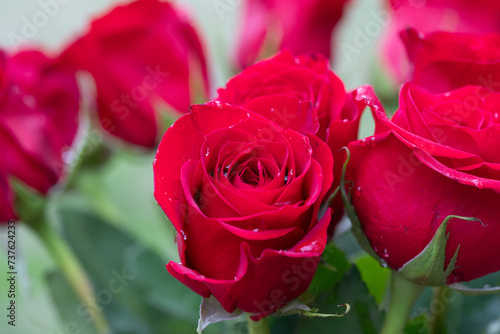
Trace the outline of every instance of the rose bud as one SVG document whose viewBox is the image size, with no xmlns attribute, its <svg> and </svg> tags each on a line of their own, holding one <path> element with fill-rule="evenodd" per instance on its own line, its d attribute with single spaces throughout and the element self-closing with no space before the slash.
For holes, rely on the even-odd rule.
<svg viewBox="0 0 500 334">
<path fill-rule="evenodd" d="M 196 86 L 203 87 L 202 95 L 208 92 L 207 70 L 202 45 L 195 30 L 185 15 L 168 2 L 156 0 L 139 0 L 115 8 L 105 15 L 93 21 L 87 33 L 68 48 L 63 55 L 68 67 L 87 71 L 94 77 L 97 94 L 97 109 L 102 127 L 111 134 L 133 144 L 146 147 L 153 147 L 157 144 L 158 130 L 157 118 L 154 110 L 160 100 L 181 113 L 186 113 L 194 99 L 190 87 L 190 78 L 197 78 Z"/>
<path fill-rule="evenodd" d="M 407 81 L 408 65 L 403 45 L 399 37 L 399 33 L 411 26 L 424 34 L 437 31 L 441 31 L 465 33 L 485 33 L 500 32 L 500 26 L 498 18 L 500 14 L 500 2 L 495 0 L 480 0 L 476 1 L 464 0 L 388 0 L 388 10 L 392 15 L 386 19 L 387 28 L 381 42 L 383 55 L 388 67 L 399 82 Z"/>
<path fill-rule="evenodd" d="M 244 68 L 254 63 L 262 53 L 269 55 L 274 53 L 278 50 L 289 49 L 295 54 L 306 53 L 319 53 L 330 59 L 333 29 L 342 17 L 343 9 L 348 0 L 323 0 L 301 1 L 273 0 L 246 0 L 244 6 L 244 17 L 238 40 L 236 60 L 239 67 Z"/>
<path fill-rule="evenodd" d="M 170 219 L 178 233 L 177 242 L 181 263 L 170 262 L 166 267 L 173 276 L 197 293 L 204 297 L 214 296 L 227 312 L 233 312 L 236 308 L 252 314 L 257 319 L 272 313 L 304 292 L 309 285 L 327 241 L 327 228 L 331 218 L 328 211 L 318 222 L 318 211 L 333 180 L 333 160 L 329 147 L 314 135 L 319 126 L 316 113 L 309 101 L 303 102 L 294 97 L 281 96 L 252 101 L 240 108 L 217 101 L 191 107 L 191 113 L 180 118 L 166 132 L 159 146 L 154 165 L 155 198 Z"/>
<path fill-rule="evenodd" d="M 352 181 L 352 200 L 362 229 L 374 253 L 405 278 L 419 284 L 434 285 L 451 284 L 462 281 L 468 281 L 500 270 L 500 244 L 497 240 L 500 230 L 500 212 L 497 207 L 500 200 L 500 128 L 498 113 L 500 93 L 480 94 L 482 87 L 470 86 L 441 94 L 434 94 L 413 84 L 405 84 L 400 93 L 400 108 L 390 121 L 378 101 L 372 97 L 360 96 L 372 109 L 376 123 L 376 133 L 373 137 L 354 142 L 349 145 L 352 156 L 348 166 L 346 180 Z"/>
<path fill-rule="evenodd" d="M 9 57 L 0 52 L 0 145 L 2 149 L 2 161 L 3 169 L 0 173 L 7 176 L 12 175 L 27 185 L 45 195 L 52 186 L 56 184 L 65 171 L 65 164 L 63 160 L 63 154 L 70 149 L 78 129 L 79 93 L 77 83 L 73 72 L 62 69 L 59 63 L 59 59 L 52 59 L 37 51 L 25 51 Z M 8 188 L 6 182 L 0 181 L 2 190 Z M 7 195 L 1 195 L 7 199 L 12 198 L 7 189 Z"/>
<path fill-rule="evenodd" d="M 343 83 L 329 68 L 328 60 L 323 55 L 303 55 L 296 57 L 286 50 L 273 57 L 259 62 L 247 68 L 228 81 L 226 88 L 218 90 L 217 100 L 231 104 L 240 106 L 253 101 L 258 101 L 264 97 L 280 95 L 296 97 L 303 101 L 311 101 L 319 118 L 320 127 L 316 135 L 330 146 L 335 160 L 342 161 L 344 157 L 344 152 L 340 151 L 340 148 L 357 139 L 360 117 L 365 105 L 353 99 L 352 93 L 346 93 Z M 331 205 L 334 210 L 330 232 L 332 232 L 335 225 L 342 217 L 343 209 L 340 196 L 337 196 Z M 342 164 L 335 164 L 334 183 L 329 194 L 338 188 Z M 295 121 L 295 115 L 289 115 L 290 119 L 280 120 L 285 123 Z"/>
<path fill-rule="evenodd" d="M 414 29 L 408 29 L 401 32 L 401 37 L 405 45 L 409 60 L 412 65 L 412 82 L 429 90 L 436 93 L 445 92 L 468 85 L 481 85 L 491 91 L 500 91 L 500 34 L 473 34 L 440 32 L 425 34 L 420 34 Z"/>
</svg>

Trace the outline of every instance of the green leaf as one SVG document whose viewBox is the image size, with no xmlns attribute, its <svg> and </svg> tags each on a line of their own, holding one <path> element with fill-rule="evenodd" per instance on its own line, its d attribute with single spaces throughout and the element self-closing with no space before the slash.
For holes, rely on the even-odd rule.
<svg viewBox="0 0 500 334">
<path fill-rule="evenodd" d="M 403 265 L 398 272 L 403 277 L 418 284 L 433 286 L 439 286 L 445 284 L 446 279 L 455 268 L 456 262 L 458 255 L 460 245 L 457 248 L 454 255 L 445 269 L 445 253 L 448 236 L 445 232 L 450 219 L 454 218 L 469 221 L 480 221 L 478 218 L 466 217 L 451 215 L 446 217 L 440 226 L 436 231 L 434 236 L 427 246 L 423 249 L 421 253 Z"/>
<path fill-rule="evenodd" d="M 372 257 L 368 255 L 366 255 L 355 261 L 356 266 L 357 266 L 363 280 L 367 286 L 369 293 L 374 297 L 377 304 L 381 303 L 388 285 L 389 269 L 380 266 L 380 263 Z"/>
<path fill-rule="evenodd" d="M 422 314 L 410 320 L 405 329 L 404 333 L 407 334 L 430 334 L 429 324 L 428 317 L 426 314 Z"/>
<path fill-rule="evenodd" d="M 53 271 L 47 275 L 47 282 L 54 302 L 59 312 L 59 314 L 64 321 L 64 330 L 68 332 L 74 333 L 78 332 L 83 333 L 96 333 L 97 331 L 93 324 L 92 319 L 95 310 L 86 308 L 84 304 L 81 303 L 67 281 L 61 273 Z"/>
<path fill-rule="evenodd" d="M 348 303 L 351 307 L 350 312 L 345 316 L 341 318 L 300 318 L 296 328 L 292 333 L 297 334 L 322 333 L 350 334 L 355 333 L 371 334 L 379 333 L 383 319 L 383 315 L 376 304 L 374 298 L 369 294 L 366 286 L 363 282 L 357 268 L 353 265 L 344 275 L 342 280 L 330 290 L 318 294 L 311 306 L 318 309 L 319 312 L 326 314 L 337 314 L 345 312 L 345 307 L 340 305 Z"/>
<path fill-rule="evenodd" d="M 314 298 L 315 295 L 329 290 L 342 280 L 345 273 L 350 267 L 350 265 L 342 251 L 339 250 L 336 245 L 331 243 L 326 246 L 314 277 L 307 291 L 300 299 L 304 301 Z"/>
<path fill-rule="evenodd" d="M 92 214 L 86 213 L 79 210 L 64 208 L 60 214 L 64 232 L 69 242 L 92 280 L 96 293 L 97 302 L 102 308 L 114 333 L 162 333 L 171 334 L 195 332 L 198 309 L 197 304 L 194 309 L 190 309 L 189 303 L 180 302 L 190 298 L 196 298 L 199 302 L 199 297 L 169 275 L 165 267 L 165 263 L 153 251 L 147 250 L 134 239 Z M 58 302 L 59 310 L 70 309 L 74 314 L 78 309 L 79 305 L 68 306 L 68 302 Z M 80 323 L 85 323 L 89 315 L 80 310 Z M 175 307 L 161 302 L 172 303 L 176 303 Z"/>
</svg>

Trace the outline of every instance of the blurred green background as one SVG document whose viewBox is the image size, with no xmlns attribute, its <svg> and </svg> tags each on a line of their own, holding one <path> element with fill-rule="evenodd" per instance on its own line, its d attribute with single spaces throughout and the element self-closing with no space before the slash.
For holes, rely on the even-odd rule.
<svg viewBox="0 0 500 334">
<path fill-rule="evenodd" d="M 116 333 L 195 333 L 201 297 L 184 287 L 170 276 L 164 267 L 167 262 L 178 258 L 174 240 L 175 232 L 153 197 L 152 152 L 127 151 L 125 147 L 112 147 L 112 159 L 97 170 L 85 170 L 74 189 L 52 199 L 50 205 L 52 216 L 89 273 L 96 288 L 98 300 Z M 79 313 L 79 304 L 53 263 L 46 250 L 31 230 L 19 223 L 16 236 L 16 264 L 18 268 L 16 328 L 8 326 L 6 315 L 8 281 L 0 279 L 0 333 L 26 334 L 94 333 L 87 319 L 92 315 Z M 273 321 L 273 333 L 319 333 L 326 324 L 332 333 L 377 333 L 383 314 L 377 305 L 383 302 L 388 272 L 361 251 L 349 233 L 338 239 L 338 246 L 357 267 L 351 267 L 340 251 L 331 261 L 339 269 L 336 275 L 328 276 L 325 299 L 316 301 L 322 312 L 339 312 L 335 305 L 348 302 L 357 307 L 346 317 L 338 319 L 311 320 L 294 317 Z M 243 1 L 230 1 L 233 9 L 221 13 L 216 10 L 216 0 L 180 0 L 174 2 L 189 11 L 205 43 L 211 72 L 213 93 L 234 74 L 229 66 Z M 30 39 L 31 44 L 51 52 L 57 52 L 86 27 L 90 19 L 121 2 L 108 0 L 72 0 L 60 5 L 52 18 Z M 389 111 L 396 108 L 396 90 L 383 75 L 376 46 L 377 38 L 370 38 L 363 50 L 348 60 L 339 48 L 334 48 L 334 69 L 349 89 L 365 84 L 371 84 L 387 99 Z M 454 295 L 449 317 L 450 333 L 500 333 L 500 299 L 496 297 L 465 297 Z M 12 50 L 12 34 L 21 35 L 22 26 L 42 9 L 41 3 L 51 2 L 46 0 L 1 0 L 0 5 L 0 47 Z M 352 43 L 355 34 L 373 20 L 373 12 L 382 8 L 381 0 L 353 0 L 337 30 L 337 44 Z M 234 321 L 227 324 L 209 326 L 205 333 L 246 333 L 245 323 Z M 6 273 L 6 231 L 2 229 L 0 237 L 0 269 Z M 429 305 L 430 291 L 426 291 L 415 308 L 413 316 L 425 313 Z M 374 127 L 369 115 L 363 119 L 360 136 L 367 136 Z M 498 275 L 491 275 L 477 284 L 499 284 Z M 426 333 L 425 328 L 415 326 L 407 333 Z"/>
</svg>

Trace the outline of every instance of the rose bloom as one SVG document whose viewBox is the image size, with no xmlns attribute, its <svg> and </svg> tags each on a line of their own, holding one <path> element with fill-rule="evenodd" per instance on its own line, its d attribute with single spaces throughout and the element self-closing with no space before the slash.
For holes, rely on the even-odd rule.
<svg viewBox="0 0 500 334">
<path fill-rule="evenodd" d="M 172 109 L 185 114 L 194 99 L 190 87 L 190 77 L 203 90 L 196 92 L 202 95 L 208 91 L 207 69 L 202 45 L 195 30 L 184 13 L 169 3 L 157 0 L 137 0 L 126 5 L 118 6 L 105 15 L 93 21 L 90 28 L 85 35 L 74 42 L 66 51 L 63 56 L 68 67 L 87 71 L 94 77 L 97 93 L 97 109 L 102 127 L 111 134 L 133 144 L 146 147 L 153 147 L 157 144 L 158 130 L 157 118 L 154 111 L 160 101 L 169 105 Z"/>
<path fill-rule="evenodd" d="M 500 129 L 498 109 L 500 93 L 491 93 L 482 87 L 470 86 L 441 94 L 435 94 L 412 84 L 405 84 L 400 92 L 400 107 L 392 119 L 388 119 L 378 101 L 367 96 L 365 100 L 373 110 L 376 121 L 376 134 L 372 137 L 349 144 L 352 155 L 347 180 L 352 180 L 352 199 L 364 231 L 374 250 L 392 268 L 397 270 L 420 253 L 430 242 L 441 223 L 450 215 L 479 218 L 481 222 L 475 221 L 471 222 L 453 218 L 447 226 L 446 266 L 460 246 L 455 268 L 447 278 L 447 284 L 471 280 L 499 270 L 500 244 L 497 239 L 500 232 L 500 212 L 497 207 L 500 200 Z"/>
<path fill-rule="evenodd" d="M 302 55 L 295 57 L 290 51 L 284 51 L 273 57 L 259 62 L 249 67 L 228 81 L 226 88 L 218 90 L 218 101 L 240 106 L 253 101 L 257 101 L 263 97 L 283 95 L 296 97 L 303 101 L 311 101 L 319 118 L 320 127 L 316 135 L 328 144 L 336 161 L 343 161 L 345 153 L 339 149 L 357 139 L 360 117 L 365 105 L 353 98 L 357 91 L 346 93 L 343 83 L 329 68 L 328 60 L 323 56 L 318 54 Z M 332 205 L 334 209 L 331 230 L 342 216 L 343 208 L 340 196 L 337 196 Z M 342 163 L 335 164 L 334 182 L 331 192 L 339 185 Z M 284 118 L 283 122 L 291 121 Z"/>
<path fill-rule="evenodd" d="M 437 32 L 424 35 L 419 33 L 414 29 L 408 29 L 401 32 L 401 37 L 405 45 L 412 68 L 412 77 L 411 81 L 435 93 L 444 92 L 468 85 L 481 85 L 492 91 L 500 91 L 500 34 L 476 34 Z"/>
<path fill-rule="evenodd" d="M 78 126 L 79 94 L 75 76 L 71 71 L 65 71 L 61 67 L 58 59 L 52 59 L 37 51 L 24 51 L 9 57 L 5 54 L 0 52 L 0 141 L 2 164 L 0 180 L 0 205 L 2 214 L 0 220 L 6 220 L 12 218 L 12 200 L 13 196 L 8 186 L 6 179 L 10 174 L 41 193 L 46 194 L 53 185 L 57 183 L 64 172 L 64 163 L 62 157 L 65 151 L 69 150 L 75 137 Z"/>
<path fill-rule="evenodd" d="M 407 77 L 408 65 L 405 55 L 404 48 L 399 37 L 399 33 L 407 28 L 412 27 L 425 34 L 436 31 L 468 33 L 487 33 L 500 32 L 500 2 L 495 0 L 479 0 L 475 1 L 465 0 L 388 0 L 388 9 L 392 14 L 381 43 L 384 59 L 395 78 L 400 82 L 406 81 Z"/>
<path fill-rule="evenodd" d="M 319 53 L 330 59 L 332 36 L 334 28 L 341 18 L 344 6 L 349 0 L 320 0 L 298 1 L 276 0 L 246 0 L 244 6 L 244 17 L 238 40 L 236 60 L 238 65 L 243 68 L 253 64 L 261 53 L 274 53 L 278 50 L 288 49 L 296 54 L 305 53 Z"/>
<path fill-rule="evenodd" d="M 192 112 L 178 119 L 165 134 L 159 146 L 154 165 L 155 198 L 170 219 L 178 233 L 177 242 L 181 263 L 170 262 L 167 266 L 168 271 L 181 282 L 203 297 L 214 296 L 226 311 L 232 312 L 237 308 L 253 314 L 255 319 L 268 315 L 304 292 L 309 285 L 327 241 L 327 229 L 330 219 L 329 211 L 318 221 L 318 210 L 333 180 L 333 159 L 328 146 L 313 134 L 319 127 L 317 116 L 309 101 L 302 102 L 296 98 L 283 96 L 253 100 L 240 108 L 217 101 L 191 107 Z"/>
</svg>

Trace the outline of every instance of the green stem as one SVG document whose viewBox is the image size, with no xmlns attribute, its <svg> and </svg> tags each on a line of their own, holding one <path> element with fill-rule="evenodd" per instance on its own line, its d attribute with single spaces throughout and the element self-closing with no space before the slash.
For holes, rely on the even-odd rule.
<svg viewBox="0 0 500 334">
<path fill-rule="evenodd" d="M 391 278 L 391 298 L 388 311 L 387 309 L 385 320 L 380 334 L 398 334 L 403 333 L 407 323 L 410 314 L 414 304 L 421 293 L 424 290 L 425 286 L 416 284 L 407 280 L 401 276 L 394 272 L 393 271 Z"/>
<path fill-rule="evenodd" d="M 44 242 L 50 254 L 82 303 L 89 309 L 93 310 L 94 315 L 93 320 L 99 334 L 110 333 L 109 326 L 102 312 L 102 308 L 97 305 L 93 288 L 86 274 L 79 261 L 71 249 L 64 240 L 55 230 L 49 222 L 43 219 L 35 224 L 30 224 Z"/>
<path fill-rule="evenodd" d="M 251 334 L 271 334 L 270 327 L 266 317 L 258 321 L 254 321 L 250 319 L 250 316 L 248 319 L 248 333 Z"/>
<path fill-rule="evenodd" d="M 430 308 L 432 312 L 429 327 L 430 325 L 430 334 L 443 334 L 447 333 L 445 321 L 445 317 L 447 312 L 447 307 L 449 304 L 449 299 L 445 296 L 451 292 L 451 290 L 448 286 L 444 285 L 443 286 L 437 287 L 433 289 L 433 296 L 432 303 Z"/>
</svg>

